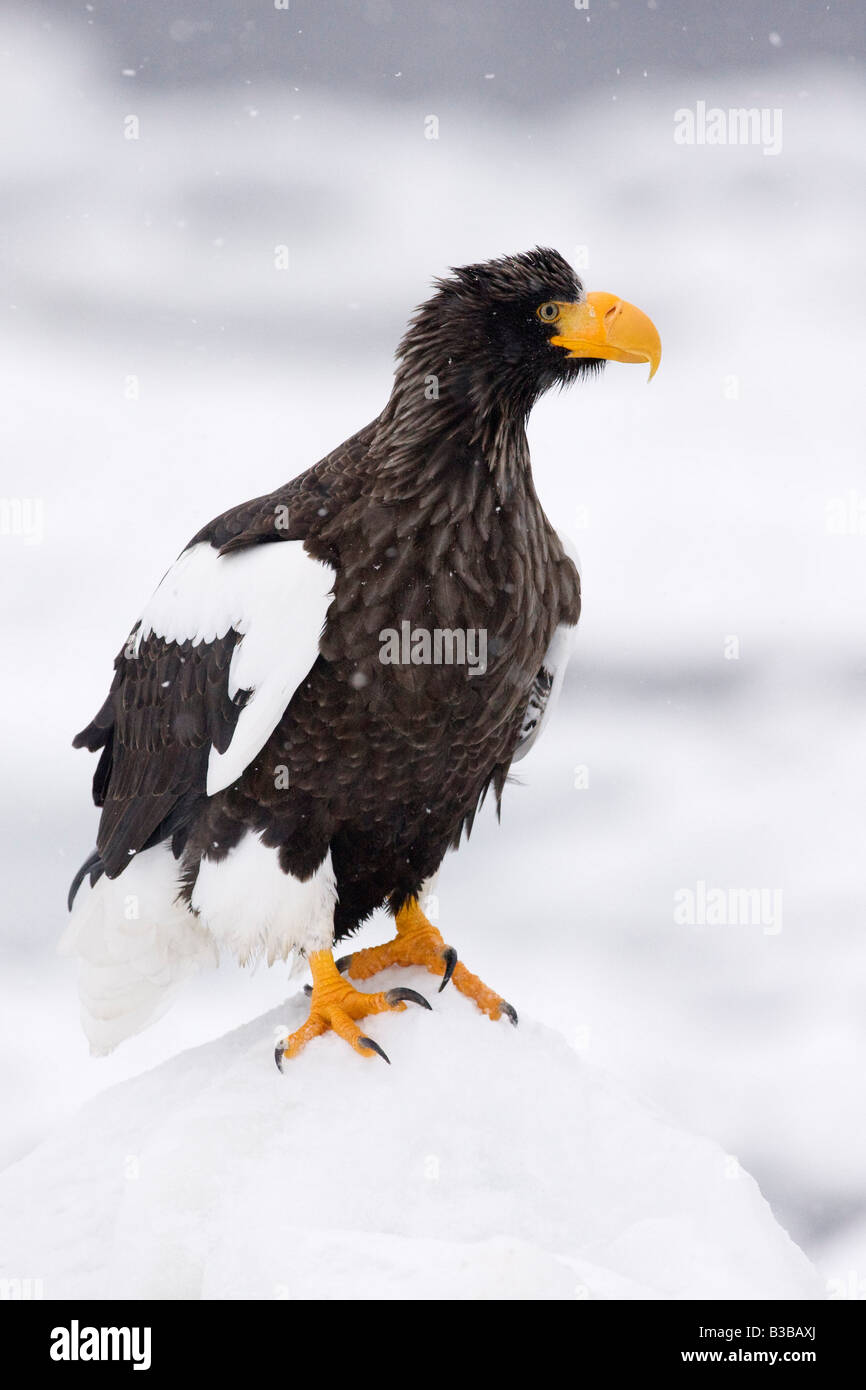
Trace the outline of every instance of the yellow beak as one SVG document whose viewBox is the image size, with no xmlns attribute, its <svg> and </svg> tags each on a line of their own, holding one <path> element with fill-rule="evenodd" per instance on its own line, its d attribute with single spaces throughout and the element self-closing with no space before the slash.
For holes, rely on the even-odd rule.
<svg viewBox="0 0 866 1390">
<path fill-rule="evenodd" d="M 656 373 L 661 359 L 661 345 L 658 332 L 648 316 L 631 304 L 607 292 L 589 293 L 581 303 L 560 303 L 560 316 L 555 322 L 556 334 L 549 339 L 552 345 L 565 348 L 571 357 L 608 359 L 628 363 L 648 362 L 650 366 L 649 380 Z"/>
</svg>

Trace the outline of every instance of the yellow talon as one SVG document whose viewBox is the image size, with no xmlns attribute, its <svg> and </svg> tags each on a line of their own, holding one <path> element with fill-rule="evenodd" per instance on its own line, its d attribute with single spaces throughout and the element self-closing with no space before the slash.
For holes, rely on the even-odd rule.
<svg viewBox="0 0 866 1390">
<path fill-rule="evenodd" d="M 513 1007 L 468 970 L 457 958 L 454 948 L 447 946 L 439 930 L 430 922 L 419 905 L 417 898 L 413 898 L 399 910 L 396 916 L 396 935 L 394 939 L 381 945 L 357 951 L 340 962 L 353 979 L 365 980 L 391 966 L 422 966 L 431 973 L 444 978 L 440 991 L 451 978 L 459 992 L 472 999 L 480 1010 L 496 1021 L 504 1015 L 516 1025 L 517 1015 Z"/>
<path fill-rule="evenodd" d="M 279 1043 L 275 1050 L 276 1064 L 281 1071 L 284 1059 L 296 1057 L 309 1041 L 329 1030 L 334 1031 L 362 1055 L 371 1056 L 375 1053 L 389 1063 L 389 1058 L 375 1040 L 363 1034 L 356 1021 L 370 1014 L 404 1010 L 406 1001 L 418 1003 L 429 1010 L 430 1004 L 416 991 L 405 989 L 393 989 L 385 992 L 368 994 L 358 991 L 339 974 L 330 949 L 312 952 L 309 958 L 313 981 L 310 1012 L 307 1020 L 300 1028 Z"/>
</svg>

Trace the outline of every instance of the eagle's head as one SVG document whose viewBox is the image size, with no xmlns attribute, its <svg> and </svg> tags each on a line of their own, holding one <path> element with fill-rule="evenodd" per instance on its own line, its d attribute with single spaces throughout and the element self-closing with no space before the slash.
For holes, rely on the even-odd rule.
<svg viewBox="0 0 866 1390">
<path fill-rule="evenodd" d="M 649 364 L 651 378 L 660 363 L 660 338 L 650 319 L 632 305 L 608 293 L 586 293 L 578 276 L 558 251 L 539 247 L 529 252 L 454 269 L 449 276 L 436 281 L 436 293 L 417 310 L 398 350 L 398 379 L 426 392 L 426 400 L 444 398 L 453 406 L 477 415 L 494 412 L 525 419 L 538 397 L 553 385 L 565 385 L 582 375 L 599 369 L 605 360 Z"/>
</svg>

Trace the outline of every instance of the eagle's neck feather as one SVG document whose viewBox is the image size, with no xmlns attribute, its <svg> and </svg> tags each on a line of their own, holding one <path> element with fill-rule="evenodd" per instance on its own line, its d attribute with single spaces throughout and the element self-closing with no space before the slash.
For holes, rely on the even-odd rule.
<svg viewBox="0 0 866 1390">
<path fill-rule="evenodd" d="M 449 361 L 443 374 L 402 369 L 397 375 L 391 398 L 376 424 L 369 455 L 377 474 L 376 496 L 382 500 L 415 500 L 480 467 L 503 504 L 514 492 L 520 479 L 530 474 L 530 459 L 525 427 L 527 411 L 506 389 L 493 393 Z"/>
</svg>

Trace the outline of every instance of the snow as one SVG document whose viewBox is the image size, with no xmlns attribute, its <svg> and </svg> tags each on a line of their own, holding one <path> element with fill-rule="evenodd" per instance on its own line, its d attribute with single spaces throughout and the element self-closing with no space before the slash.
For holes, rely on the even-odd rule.
<svg viewBox="0 0 866 1390">
<path fill-rule="evenodd" d="M 689 1134 L 627 1092 L 620 1083 L 579 1057 L 559 1034 L 524 1017 L 519 1028 L 490 1023 L 453 989 L 436 996 L 425 972 L 392 970 L 381 977 L 383 988 L 399 982 L 427 992 L 436 1008 L 376 1017 L 371 1027 L 393 1064 L 360 1060 L 333 1034 L 317 1040 L 280 1075 L 272 1063 L 275 1034 L 300 1025 L 308 1005 L 302 993 L 262 1018 L 97 1097 L 28 1156 L 0 1175 L 1 1277 L 40 1277 L 46 1298 L 565 1299 L 745 1297 L 807 1299 L 823 1292 L 816 1272 L 774 1219 L 755 1182 L 713 1142 Z"/>
</svg>

